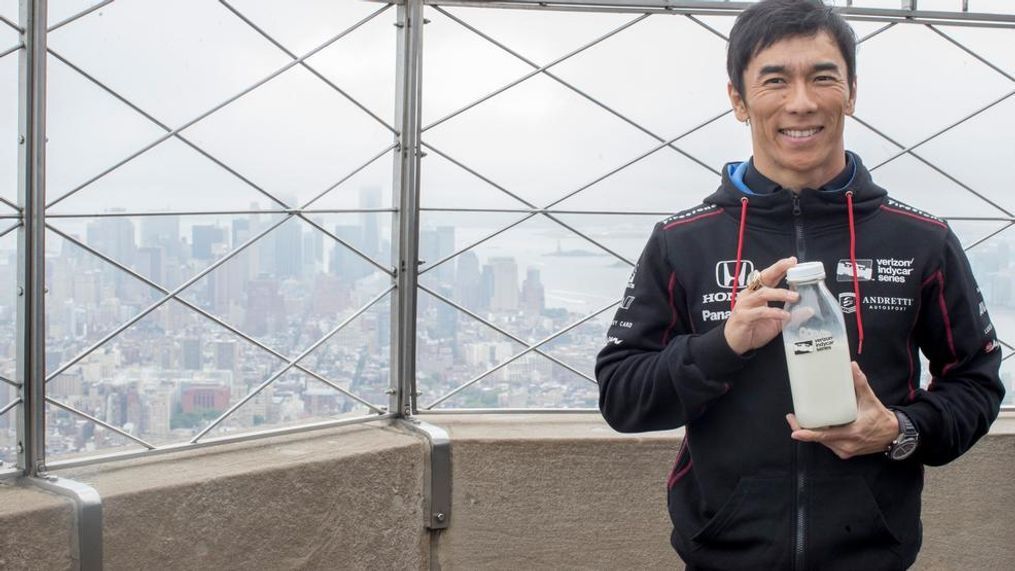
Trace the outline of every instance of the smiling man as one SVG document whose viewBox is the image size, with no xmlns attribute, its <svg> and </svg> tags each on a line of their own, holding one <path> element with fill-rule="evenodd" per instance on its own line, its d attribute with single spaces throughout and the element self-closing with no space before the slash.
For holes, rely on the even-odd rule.
<svg viewBox="0 0 1015 571">
<path fill-rule="evenodd" d="M 698 206 L 657 223 L 629 282 L 624 306 L 619 309 L 596 364 L 602 414 L 614 429 L 630 432 L 686 427 L 685 437 L 668 480 L 668 506 L 674 526 L 671 543 L 690 569 L 905 569 L 914 563 L 923 538 L 920 517 L 924 465 L 943 465 L 964 453 L 990 428 L 1005 392 L 997 376 L 1001 357 L 991 323 L 960 243 L 943 220 L 894 200 L 874 182 L 858 156 L 844 150 L 844 125 L 857 99 L 854 33 L 840 16 L 817 0 L 764 0 L 743 11 L 732 30 L 728 50 L 729 97 L 737 119 L 749 126 L 753 149 L 751 160 L 725 165 L 721 187 Z M 820 261 L 847 325 L 859 416 L 849 425 L 806 430 L 796 424 L 780 334 L 788 316 L 781 305 L 797 296 L 780 285 L 788 269 L 800 261 Z M 918 351 L 926 355 L 932 380 L 921 388 Z"/>
</svg>

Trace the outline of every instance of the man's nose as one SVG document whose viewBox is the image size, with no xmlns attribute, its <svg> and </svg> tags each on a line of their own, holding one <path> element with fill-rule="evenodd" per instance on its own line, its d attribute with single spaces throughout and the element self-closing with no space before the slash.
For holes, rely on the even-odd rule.
<svg viewBox="0 0 1015 571">
<path fill-rule="evenodd" d="M 817 105 L 815 97 L 810 85 L 806 82 L 798 82 L 793 85 L 789 94 L 786 106 L 787 111 L 794 113 L 808 113 L 816 111 Z"/>
</svg>

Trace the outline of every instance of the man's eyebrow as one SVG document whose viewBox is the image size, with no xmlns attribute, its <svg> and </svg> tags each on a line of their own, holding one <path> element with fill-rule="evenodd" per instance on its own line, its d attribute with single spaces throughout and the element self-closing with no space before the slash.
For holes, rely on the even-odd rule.
<svg viewBox="0 0 1015 571">
<path fill-rule="evenodd" d="M 766 65 L 761 68 L 759 72 L 759 76 L 770 74 L 776 74 L 785 73 L 787 69 L 785 65 Z"/>
<path fill-rule="evenodd" d="M 812 72 L 829 71 L 839 71 L 839 67 L 836 63 L 832 62 L 824 62 L 815 64 L 812 68 Z"/>
</svg>

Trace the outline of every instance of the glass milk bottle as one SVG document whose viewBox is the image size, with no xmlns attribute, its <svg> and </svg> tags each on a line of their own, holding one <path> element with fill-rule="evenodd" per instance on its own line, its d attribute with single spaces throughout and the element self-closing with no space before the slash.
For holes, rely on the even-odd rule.
<svg viewBox="0 0 1015 571">
<path fill-rule="evenodd" d="M 790 319 L 782 331 L 795 415 L 801 428 L 814 428 L 846 424 L 855 420 L 857 413 L 856 397 L 853 384 L 848 343 L 843 315 L 837 302 L 824 284 L 825 271 L 822 262 L 806 262 L 789 269 L 786 278 L 790 289 L 799 293 L 799 300 L 786 304 L 785 308 L 790 314 Z"/>
</svg>

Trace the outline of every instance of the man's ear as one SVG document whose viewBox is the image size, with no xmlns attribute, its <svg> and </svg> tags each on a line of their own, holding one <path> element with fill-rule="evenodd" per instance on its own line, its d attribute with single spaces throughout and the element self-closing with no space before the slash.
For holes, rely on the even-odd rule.
<svg viewBox="0 0 1015 571">
<path fill-rule="evenodd" d="M 849 116 L 853 116 L 855 109 L 855 104 L 857 96 L 857 83 L 855 79 L 854 79 L 851 85 L 848 100 L 845 107 L 845 114 Z"/>
<path fill-rule="evenodd" d="M 728 82 L 727 88 L 728 94 L 732 108 L 738 121 L 745 122 L 749 119 L 749 115 L 746 104 L 743 98 L 739 93 L 731 82 Z"/>
</svg>

